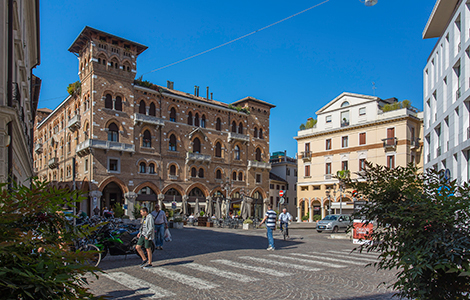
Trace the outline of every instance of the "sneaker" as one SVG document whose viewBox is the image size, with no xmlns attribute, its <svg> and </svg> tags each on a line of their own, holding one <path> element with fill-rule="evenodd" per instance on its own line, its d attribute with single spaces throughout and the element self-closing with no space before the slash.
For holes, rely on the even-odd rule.
<svg viewBox="0 0 470 300">
<path fill-rule="evenodd" d="M 142 267 L 146 265 L 148 260 L 146 259 L 143 261 L 142 262 L 139 266 Z"/>
<path fill-rule="evenodd" d="M 152 268 L 154 266 L 151 264 L 145 264 L 147 265 L 143 266 L 143 270 L 144 269 Z"/>
<path fill-rule="evenodd" d="M 274 249 L 270 246 L 266 249 L 269 251 L 273 250 Z"/>
</svg>

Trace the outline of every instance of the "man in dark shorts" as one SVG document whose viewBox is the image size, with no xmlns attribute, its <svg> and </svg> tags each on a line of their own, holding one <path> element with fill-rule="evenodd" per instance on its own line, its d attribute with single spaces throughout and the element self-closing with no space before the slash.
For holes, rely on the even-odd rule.
<svg viewBox="0 0 470 300">
<path fill-rule="evenodd" d="M 141 227 L 138 234 L 139 239 L 136 246 L 136 249 L 142 259 L 142 263 L 139 265 L 143 268 L 148 268 L 152 267 L 152 246 L 154 238 L 155 230 L 154 221 L 153 216 L 148 213 L 148 209 L 144 206 L 140 211 L 143 219 Z M 147 259 L 142 249 L 142 247 L 146 249 L 147 255 Z"/>
</svg>

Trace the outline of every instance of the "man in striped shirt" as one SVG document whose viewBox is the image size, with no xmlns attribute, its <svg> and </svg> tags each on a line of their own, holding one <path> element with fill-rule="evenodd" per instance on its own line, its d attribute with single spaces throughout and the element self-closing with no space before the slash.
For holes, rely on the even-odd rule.
<svg viewBox="0 0 470 300">
<path fill-rule="evenodd" d="M 261 225 L 264 223 L 266 224 L 267 232 L 267 236 L 269 245 L 267 249 L 269 251 L 271 251 L 275 250 L 273 235 L 273 232 L 276 228 L 276 222 L 277 216 L 276 212 L 272 209 L 272 205 L 270 203 L 268 206 L 268 210 L 265 215 L 264 219 L 261 221 L 259 225 Z"/>
</svg>

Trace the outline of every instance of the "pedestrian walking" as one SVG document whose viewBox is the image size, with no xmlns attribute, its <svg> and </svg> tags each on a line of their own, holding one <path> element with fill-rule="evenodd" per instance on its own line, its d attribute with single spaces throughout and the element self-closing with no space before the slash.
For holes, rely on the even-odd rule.
<svg viewBox="0 0 470 300">
<path fill-rule="evenodd" d="M 281 234 L 283 230 L 286 230 L 286 234 L 287 238 L 289 238 L 288 223 L 292 221 L 292 217 L 288 211 L 287 212 L 287 208 L 284 208 L 282 212 L 279 216 Z"/>
<path fill-rule="evenodd" d="M 166 214 L 161 210 L 160 211 L 160 207 L 157 203 L 153 212 L 151 213 L 154 219 L 156 237 L 155 242 L 156 249 L 163 250 L 163 245 L 165 229 L 169 228 L 168 227 Z"/>
<path fill-rule="evenodd" d="M 94 215 L 99 216 L 100 212 L 100 208 L 99 210 L 98 206 L 95 206 L 94 211 L 93 209 Z"/>
<path fill-rule="evenodd" d="M 276 212 L 272 209 L 272 205 L 270 203 L 268 206 L 268 210 L 265 215 L 265 216 L 259 225 L 261 226 L 264 222 L 266 224 L 267 232 L 267 237 L 269 246 L 268 246 L 267 250 L 270 251 L 276 250 L 275 249 L 273 236 L 273 232 L 276 228 L 276 222 L 277 216 Z"/>
<path fill-rule="evenodd" d="M 138 252 L 142 259 L 140 266 L 144 268 L 148 268 L 152 267 L 152 245 L 155 235 L 155 231 L 154 220 L 152 215 L 148 213 L 148 208 L 144 207 L 140 210 L 143 220 L 138 235 L 138 241 L 136 247 L 137 252 Z M 142 249 L 142 247 L 146 249 L 147 255 L 147 259 Z"/>
</svg>

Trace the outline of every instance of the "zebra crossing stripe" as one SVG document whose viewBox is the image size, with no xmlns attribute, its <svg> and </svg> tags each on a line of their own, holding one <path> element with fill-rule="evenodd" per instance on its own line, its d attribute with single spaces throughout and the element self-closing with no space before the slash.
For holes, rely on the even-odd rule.
<svg viewBox="0 0 470 300">
<path fill-rule="evenodd" d="M 110 273 L 106 273 L 101 275 L 124 286 L 132 290 L 137 294 L 144 295 L 149 295 L 143 298 L 154 299 L 159 299 L 159 298 L 175 296 L 175 294 L 171 292 L 161 288 L 141 279 L 135 277 L 122 272 L 114 272 Z"/>
<path fill-rule="evenodd" d="M 311 263 L 325 266 L 335 268 L 341 268 L 346 267 L 343 265 L 335 264 L 322 261 L 317 261 L 319 260 L 313 261 L 308 259 L 304 259 L 295 257 L 284 256 L 271 254 L 272 255 L 267 255 L 274 258 L 283 259 L 292 260 L 304 263 Z M 290 255 L 295 255 L 293 254 L 292 254 Z"/>
<path fill-rule="evenodd" d="M 369 258 L 371 257 L 366 257 L 360 254 L 348 254 L 342 253 L 344 252 L 330 250 L 328 253 L 323 253 L 325 254 L 334 255 L 339 256 L 337 255 L 342 255 L 342 258 L 352 259 L 365 261 L 372 262 L 377 262 L 378 260 L 379 259 Z M 310 252 L 313 253 L 317 253 L 315 252 Z"/>
<path fill-rule="evenodd" d="M 290 276 L 294 274 L 290 273 L 267 268 L 257 267 L 250 265 L 242 263 L 236 262 L 236 263 L 229 260 L 222 259 L 218 259 L 216 260 L 212 260 L 212 262 L 214 262 L 226 265 L 232 267 L 236 267 L 241 268 L 247 270 L 274 276 L 279 277 Z"/>
<path fill-rule="evenodd" d="M 214 274 L 218 276 L 233 280 L 236 280 L 242 282 L 251 282 L 259 280 L 259 279 L 241 274 L 237 273 L 230 272 L 207 266 L 196 263 L 190 263 L 182 265 L 189 268 L 195 270 Z"/>
<path fill-rule="evenodd" d="M 321 254 L 316 255 L 312 255 L 297 253 L 293 253 L 290 255 L 305 257 L 322 260 L 321 262 L 325 261 L 323 260 L 337 262 L 337 263 L 350 264 L 363 266 L 367 263 L 354 261 L 348 260 L 344 260 L 336 258 L 327 257 Z"/>
<path fill-rule="evenodd" d="M 341 250 L 344 252 L 342 253 L 347 252 L 349 255 L 349 253 L 362 256 L 377 258 L 380 254 L 381 253 L 375 252 L 365 252 L 359 253 L 361 252 L 357 251 L 351 253 L 351 250 Z M 333 251 L 336 252 L 341 253 L 341 251 Z"/>
<path fill-rule="evenodd" d="M 268 259 L 259 258 L 248 256 L 242 256 L 239 258 L 243 259 L 250 260 L 261 263 L 271 266 L 279 266 L 291 268 L 299 270 L 310 271 L 314 271 L 312 272 L 323 270 L 320 268 L 315 268 L 302 265 L 299 265 L 290 263 L 286 263 L 272 260 Z"/>
<path fill-rule="evenodd" d="M 211 289 L 219 287 L 219 285 L 211 283 L 207 281 L 191 276 L 183 274 L 167 269 L 160 267 L 156 268 L 152 268 L 146 269 L 143 270 L 149 271 L 156 274 L 156 275 L 170 279 L 197 289 Z"/>
</svg>

